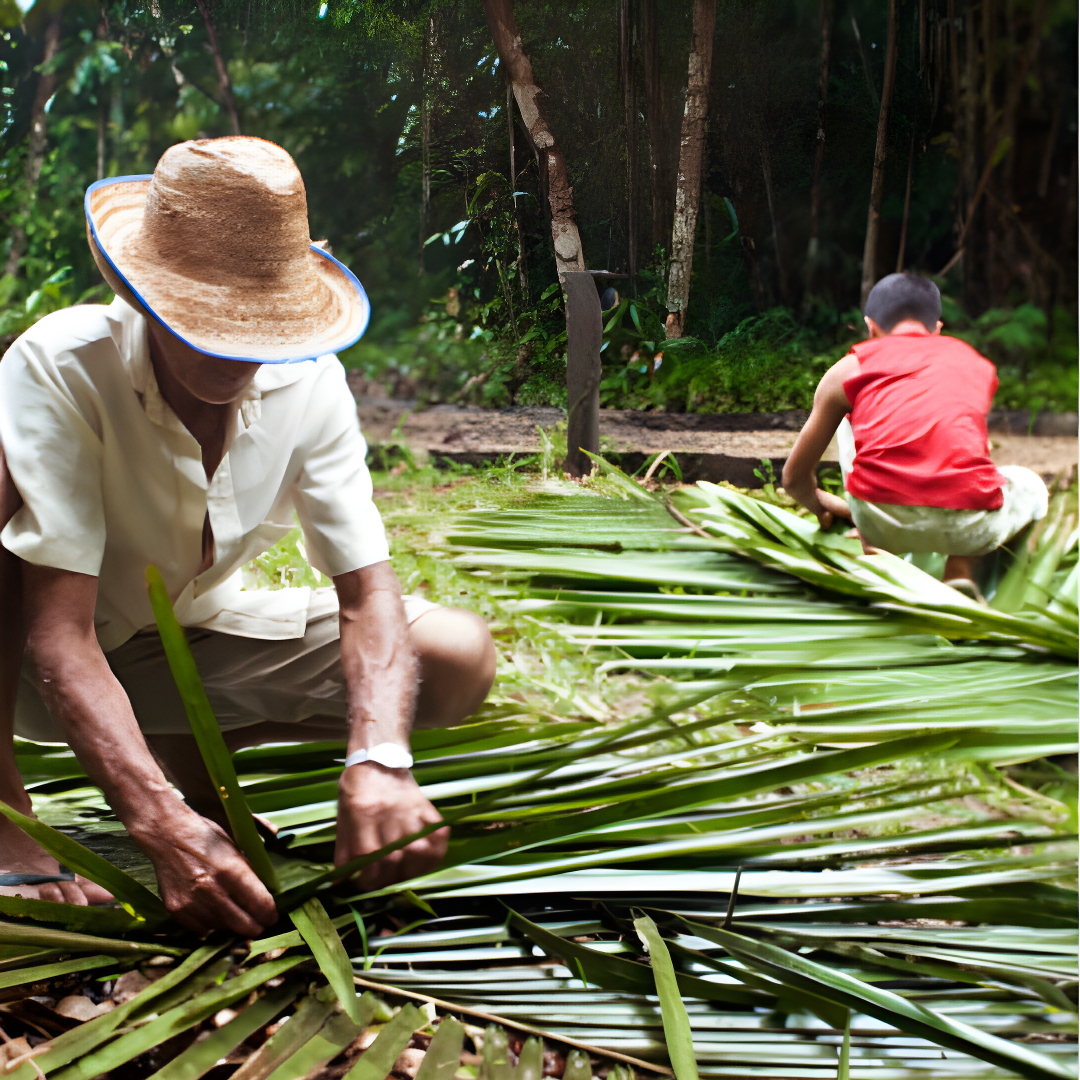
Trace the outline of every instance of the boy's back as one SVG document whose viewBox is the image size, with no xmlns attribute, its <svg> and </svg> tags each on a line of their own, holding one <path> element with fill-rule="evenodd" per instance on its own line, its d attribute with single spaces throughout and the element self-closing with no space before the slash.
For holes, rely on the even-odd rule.
<svg viewBox="0 0 1080 1080">
<path fill-rule="evenodd" d="M 962 340 L 936 335 L 911 333 L 873 338 L 855 345 L 852 350 L 858 360 L 858 374 L 844 379 L 843 387 L 850 404 L 856 456 L 845 486 L 849 493 L 866 502 L 972 510 L 992 510 L 1001 507 L 1003 478 L 989 457 L 986 418 L 999 382 L 993 365 Z"/>
</svg>

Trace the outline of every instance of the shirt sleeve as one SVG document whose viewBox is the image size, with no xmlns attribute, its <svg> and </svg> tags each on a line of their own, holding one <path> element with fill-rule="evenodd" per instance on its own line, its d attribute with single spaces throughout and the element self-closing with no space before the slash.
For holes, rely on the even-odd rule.
<svg viewBox="0 0 1080 1080">
<path fill-rule="evenodd" d="M 309 561 L 317 570 L 332 577 L 389 559 L 389 549 L 382 520 L 372 498 L 372 481 L 365 461 L 367 447 L 359 426 L 355 402 L 346 382 L 344 368 L 335 357 L 322 372 L 313 392 L 312 413 L 322 414 L 315 437 L 307 449 L 298 478 L 293 486 L 293 500 L 304 534 Z"/>
<path fill-rule="evenodd" d="M 10 552 L 30 563 L 98 577 L 104 553 L 106 533 L 102 488 L 102 442 L 94 423 L 96 416 L 91 399 L 93 391 L 75 365 L 63 365 L 62 356 L 52 356 L 43 344 L 22 338 L 15 342 L 0 362 L 0 440 L 11 475 L 24 503 L 0 533 L 0 542 Z"/>
</svg>

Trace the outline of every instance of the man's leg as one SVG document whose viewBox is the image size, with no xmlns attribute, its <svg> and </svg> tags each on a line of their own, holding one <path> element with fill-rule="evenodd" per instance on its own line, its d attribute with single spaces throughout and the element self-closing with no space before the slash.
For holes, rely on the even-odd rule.
<svg viewBox="0 0 1080 1080">
<path fill-rule="evenodd" d="M 25 643 L 22 616 L 21 560 L 0 546 L 0 657 L 0 799 L 24 814 L 32 814 L 31 802 L 16 765 L 13 740 L 16 698 Z M 0 815 L 0 873 L 53 875 L 59 871 L 57 862 L 15 825 Z M 0 895 L 13 895 L 79 904 L 98 903 L 112 899 L 106 891 L 78 877 L 74 882 L 47 883 L 40 885 L 0 886 Z M 10 477 L 0 447 L 0 530 L 4 527 L 21 505 L 22 500 Z"/>
<path fill-rule="evenodd" d="M 494 681 L 496 662 L 495 648 L 486 623 L 476 614 L 461 609 L 438 607 L 426 612 L 410 623 L 410 635 L 420 664 L 420 683 L 416 721 L 417 728 L 455 726 L 481 707 Z M 202 762 L 192 735 L 147 735 L 147 741 L 169 777 L 196 810 L 227 828 L 219 799 Z M 231 751 L 266 742 L 341 740 L 346 736 L 345 721 L 331 716 L 314 716 L 301 723 L 264 722 L 225 731 L 225 741 Z"/>
</svg>

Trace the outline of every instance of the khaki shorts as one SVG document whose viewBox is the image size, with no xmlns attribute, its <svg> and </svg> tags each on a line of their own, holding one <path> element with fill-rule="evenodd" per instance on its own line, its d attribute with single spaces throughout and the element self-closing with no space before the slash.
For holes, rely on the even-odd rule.
<svg viewBox="0 0 1080 1080">
<path fill-rule="evenodd" d="M 1002 506 L 995 510 L 968 510 L 871 503 L 848 494 L 847 499 L 854 524 L 867 544 L 895 554 L 928 553 L 972 557 L 988 554 L 1008 541 L 1027 525 L 1044 517 L 1047 513 L 1049 494 L 1045 484 L 1037 474 L 1021 466 L 1001 466 L 997 469 L 1005 479 Z M 845 481 L 855 459 L 854 439 L 849 420 L 845 419 L 836 433 L 840 462 Z"/>
<path fill-rule="evenodd" d="M 315 716 L 347 719 L 347 694 L 341 661 L 337 611 L 309 619 L 303 638 L 268 640 L 243 637 L 202 629 L 189 629 L 186 634 L 218 724 L 225 730 L 263 722 L 300 723 Z M 189 734 L 191 729 L 156 630 L 144 630 L 105 656 L 112 670 L 128 696 L 140 727 L 145 734 Z M 62 729 L 47 709 L 26 669 L 17 695 L 15 729 L 18 736 L 40 742 L 66 742 Z M 439 606 L 419 596 L 405 596 L 406 619 L 410 623 Z"/>
</svg>

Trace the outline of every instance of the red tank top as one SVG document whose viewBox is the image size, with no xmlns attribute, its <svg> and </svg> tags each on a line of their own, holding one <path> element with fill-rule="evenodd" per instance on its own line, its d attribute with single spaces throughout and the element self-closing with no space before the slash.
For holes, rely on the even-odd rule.
<svg viewBox="0 0 1080 1080">
<path fill-rule="evenodd" d="M 991 461 L 988 450 L 986 420 L 998 382 L 994 365 L 961 340 L 935 335 L 902 334 L 867 340 L 852 347 L 861 371 L 843 383 L 850 404 L 856 452 L 853 468 L 847 479 L 847 490 L 861 500 L 877 503 L 957 509 L 992 510 L 1002 506 L 1004 480 Z"/>
</svg>

